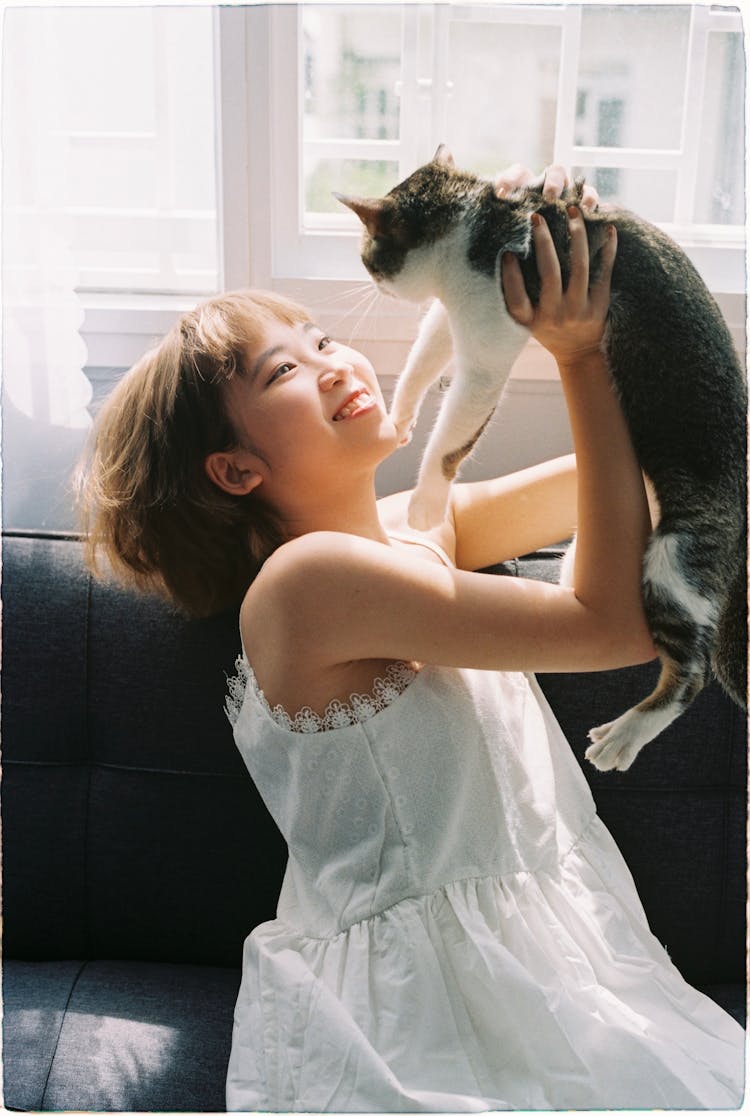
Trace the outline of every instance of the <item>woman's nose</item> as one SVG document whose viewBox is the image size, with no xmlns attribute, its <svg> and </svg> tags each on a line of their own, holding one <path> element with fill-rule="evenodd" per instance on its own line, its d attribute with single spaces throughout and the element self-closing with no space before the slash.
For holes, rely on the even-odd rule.
<svg viewBox="0 0 750 1116">
<path fill-rule="evenodd" d="M 319 377 L 320 390 L 327 391 L 345 382 L 353 376 L 353 368 L 351 364 L 341 359 L 329 361 Z"/>
</svg>

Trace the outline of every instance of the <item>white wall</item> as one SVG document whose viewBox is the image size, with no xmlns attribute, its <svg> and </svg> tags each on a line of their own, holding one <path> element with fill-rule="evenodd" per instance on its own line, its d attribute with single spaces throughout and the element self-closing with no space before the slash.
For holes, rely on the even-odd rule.
<svg viewBox="0 0 750 1116">
<path fill-rule="evenodd" d="M 572 445 L 566 410 L 559 381 L 511 380 L 495 416 L 477 444 L 473 453 L 460 472 L 460 481 L 471 481 L 502 475 L 517 469 L 570 452 Z M 433 387 L 426 398 L 412 442 L 382 464 L 377 475 L 378 496 L 412 487 L 415 482 L 421 453 L 434 422 L 441 396 Z"/>
</svg>

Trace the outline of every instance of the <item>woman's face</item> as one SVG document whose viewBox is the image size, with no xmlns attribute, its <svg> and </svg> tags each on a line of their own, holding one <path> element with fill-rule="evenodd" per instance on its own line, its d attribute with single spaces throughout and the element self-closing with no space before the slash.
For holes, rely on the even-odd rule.
<svg viewBox="0 0 750 1116">
<path fill-rule="evenodd" d="M 270 322 L 260 340 L 247 348 L 245 362 L 246 373 L 227 384 L 227 409 L 241 442 L 252 449 L 265 465 L 265 497 L 272 500 L 275 492 L 294 484 L 295 490 L 333 483 L 355 473 L 370 472 L 399 444 L 396 430 L 389 418 L 373 367 L 361 353 L 329 338 L 321 328 L 310 322 L 288 325 L 282 322 Z"/>
</svg>

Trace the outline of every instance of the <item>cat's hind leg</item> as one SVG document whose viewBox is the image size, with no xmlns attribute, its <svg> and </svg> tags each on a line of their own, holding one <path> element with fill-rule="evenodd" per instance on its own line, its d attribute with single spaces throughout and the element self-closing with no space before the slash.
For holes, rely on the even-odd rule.
<svg viewBox="0 0 750 1116">
<path fill-rule="evenodd" d="M 401 445 L 409 444 L 423 398 L 428 388 L 438 377 L 450 360 L 453 346 L 448 317 L 444 307 L 436 298 L 431 304 L 420 325 L 417 337 L 407 357 L 406 363 L 397 383 L 390 409 L 390 416 L 398 431 Z"/>
<path fill-rule="evenodd" d="M 615 770 L 624 771 L 630 767 L 644 745 L 660 733 L 682 713 L 687 706 L 706 684 L 709 677 L 704 667 L 696 663 L 697 669 L 687 668 L 661 653 L 662 669 L 657 687 L 649 697 L 613 721 L 590 730 L 589 738 L 592 742 L 585 754 L 587 759 L 601 771 Z"/>
<path fill-rule="evenodd" d="M 711 678 L 711 655 L 719 613 L 717 596 L 705 584 L 701 589 L 681 561 L 682 540 L 679 534 L 656 529 L 645 554 L 643 580 L 644 608 L 662 665 L 659 681 L 652 694 L 612 722 L 592 729 L 589 735 L 592 742 L 585 755 L 599 770 L 627 770 L 644 746 L 678 717 Z"/>
</svg>

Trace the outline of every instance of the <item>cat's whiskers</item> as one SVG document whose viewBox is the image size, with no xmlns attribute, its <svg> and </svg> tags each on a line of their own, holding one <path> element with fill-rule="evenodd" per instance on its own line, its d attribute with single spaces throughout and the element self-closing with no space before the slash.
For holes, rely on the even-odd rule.
<svg viewBox="0 0 750 1116">
<path fill-rule="evenodd" d="M 341 289 L 336 293 L 327 298 L 328 303 L 334 304 L 350 299 L 352 295 L 363 294 L 371 289 L 373 285 L 371 281 L 367 279 L 353 281 L 350 285 Z"/>
<path fill-rule="evenodd" d="M 365 287 L 361 289 L 358 296 L 346 311 L 341 318 L 340 331 L 348 333 L 347 343 L 351 344 L 355 342 L 363 324 L 372 315 L 381 293 L 371 283 L 367 283 Z M 355 316 L 354 322 L 345 331 L 343 327 L 345 322 Z"/>
<path fill-rule="evenodd" d="M 363 304 L 368 304 L 371 299 L 372 285 L 369 281 L 357 281 L 334 295 L 328 300 L 331 311 L 337 315 L 333 329 L 336 335 L 347 344 L 351 344 L 361 321 L 357 318 L 357 324 L 354 329 L 349 329 L 346 324 L 352 316 L 358 314 Z"/>
</svg>

